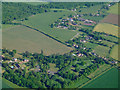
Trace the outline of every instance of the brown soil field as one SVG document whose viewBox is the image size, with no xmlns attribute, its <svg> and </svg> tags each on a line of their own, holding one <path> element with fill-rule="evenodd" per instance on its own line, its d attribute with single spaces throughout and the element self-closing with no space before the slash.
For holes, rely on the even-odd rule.
<svg viewBox="0 0 120 90">
<path fill-rule="evenodd" d="M 99 22 L 102 23 L 108 23 L 116 25 L 120 26 L 120 25 L 118 25 L 118 17 L 120 17 L 120 15 L 113 14 L 109 14 L 109 15 L 104 18 L 104 19 Z"/>
</svg>

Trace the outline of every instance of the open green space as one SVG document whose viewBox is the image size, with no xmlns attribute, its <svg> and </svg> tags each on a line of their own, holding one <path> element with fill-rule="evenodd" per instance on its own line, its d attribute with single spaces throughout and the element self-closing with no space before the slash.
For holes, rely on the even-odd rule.
<svg viewBox="0 0 120 90">
<path fill-rule="evenodd" d="M 17 86 L 17 85 L 12 83 L 12 82 L 9 81 L 4 78 L 2 78 L 2 88 L 23 88 L 19 86 Z"/>
<path fill-rule="evenodd" d="M 94 31 L 100 32 L 104 32 L 110 34 L 117 36 L 118 36 L 118 26 L 112 25 L 113 24 L 104 23 L 100 23 L 97 25 L 96 26 L 94 29 Z"/>
<path fill-rule="evenodd" d="M 98 46 L 94 48 L 94 52 L 98 55 L 100 55 L 101 57 L 105 57 L 110 53 L 108 53 L 110 48 L 108 47 L 106 47 L 99 45 Z"/>
<path fill-rule="evenodd" d="M 90 43 L 91 42 L 87 42 L 83 44 L 88 48 L 92 48 L 93 50 L 97 45 L 98 47 L 98 44 Z"/>
<path fill-rule="evenodd" d="M 47 4 L 50 2 L 25 2 L 26 4 L 35 5 Z"/>
<path fill-rule="evenodd" d="M 110 56 L 115 59 L 118 60 L 118 45 L 115 45 L 112 49 L 110 53 Z"/>
<path fill-rule="evenodd" d="M 60 69 L 55 67 L 57 66 L 56 65 L 51 63 L 49 63 L 50 67 L 50 71 L 52 71 L 56 72 Z"/>
<path fill-rule="evenodd" d="M 70 30 L 62 29 L 55 28 L 51 28 L 50 25 L 60 18 L 61 16 L 64 17 L 64 15 L 69 16 L 67 15 L 73 14 L 73 12 L 66 10 L 68 11 L 64 10 L 61 12 L 50 12 L 39 14 L 36 15 L 28 18 L 28 20 L 22 22 L 22 23 L 37 29 L 55 38 L 59 40 L 64 42 L 65 41 L 69 40 L 70 39 L 75 35 L 76 35 L 76 32 Z"/>
<path fill-rule="evenodd" d="M 114 43 L 107 41 L 103 40 L 101 41 L 104 45 L 105 43 L 108 47 L 112 47 L 115 43 Z"/>
<path fill-rule="evenodd" d="M 55 54 L 63 54 L 69 52 L 71 49 L 72 51 L 72 49 L 52 39 L 44 35 L 39 32 L 33 30 L 23 26 L 15 26 L 13 29 L 13 27 L 11 28 L 3 29 L 2 34 L 2 38 L 3 48 L 15 49 L 19 52 L 29 51 L 32 52 L 36 52 L 40 53 L 42 49 L 44 51 L 42 52 L 46 55 Z"/>
<path fill-rule="evenodd" d="M 111 67 L 111 65 L 107 64 L 103 64 L 105 65 L 98 66 L 100 67 L 88 76 L 89 78 L 93 78 L 98 75 L 105 71 L 107 69 Z"/>
<path fill-rule="evenodd" d="M 84 79 L 79 80 L 71 85 L 66 88 L 75 88 L 80 86 L 85 83 L 89 80 L 88 78 L 84 78 Z"/>
<path fill-rule="evenodd" d="M 108 9 L 108 13 L 117 14 L 118 15 L 119 14 L 120 16 L 120 13 L 118 13 L 118 8 L 120 8 L 120 4 L 116 3 L 115 5 L 111 6 L 109 10 Z"/>
<path fill-rule="evenodd" d="M 85 88 L 118 88 L 118 70 L 115 68 L 114 68 L 110 69 L 110 70 L 106 72 L 102 75 L 98 77 L 86 85 L 82 87 Z"/>
<path fill-rule="evenodd" d="M 16 25 L 6 24 L 2 24 L 2 29 L 10 28 Z"/>
</svg>

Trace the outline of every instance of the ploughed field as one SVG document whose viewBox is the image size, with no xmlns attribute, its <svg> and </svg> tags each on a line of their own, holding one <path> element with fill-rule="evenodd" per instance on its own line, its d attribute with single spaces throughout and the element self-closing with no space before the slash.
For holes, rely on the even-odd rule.
<svg viewBox="0 0 120 90">
<path fill-rule="evenodd" d="M 69 52 L 71 49 L 72 51 L 72 49 L 52 39 L 42 34 L 41 33 L 29 28 L 25 27 L 26 26 L 22 26 L 18 25 L 20 26 L 16 26 L 8 28 L 3 29 L 2 34 L 2 40 L 3 48 L 15 49 L 20 52 L 28 51 L 32 52 L 36 52 L 40 53 L 41 51 L 42 50 L 44 51 L 42 52 L 46 55 L 55 54 L 63 54 Z"/>
<path fill-rule="evenodd" d="M 108 23 L 116 25 L 118 25 L 118 16 L 120 16 L 120 15 L 113 14 L 109 14 L 109 15 L 104 18 L 104 19 L 99 22 L 104 23 Z"/>
</svg>

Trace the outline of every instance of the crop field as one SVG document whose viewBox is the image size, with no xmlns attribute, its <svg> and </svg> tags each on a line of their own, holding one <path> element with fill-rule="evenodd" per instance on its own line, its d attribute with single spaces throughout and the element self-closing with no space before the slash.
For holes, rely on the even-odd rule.
<svg viewBox="0 0 120 90">
<path fill-rule="evenodd" d="M 84 88 L 118 88 L 118 70 L 115 68 L 113 68 L 109 70 L 102 75 L 101 75 L 86 85 L 82 87 Z"/>
<path fill-rule="evenodd" d="M 120 8 L 120 4 L 117 3 L 117 4 L 114 5 L 110 7 L 110 10 L 108 11 L 108 13 L 117 14 L 118 15 L 119 14 L 120 15 L 120 13 L 118 13 L 118 8 Z M 118 5 L 119 5 L 119 6 Z"/>
<path fill-rule="evenodd" d="M 16 26 L 13 28 L 14 27 L 5 29 L 2 32 L 2 36 L 3 36 L 2 38 L 3 48 L 6 47 L 10 49 L 14 49 L 18 50 L 18 52 L 30 51 L 31 52 L 36 52 L 40 53 L 42 49 L 44 51 L 42 52 L 46 55 L 55 54 L 63 54 L 69 52 L 71 49 L 72 51 L 72 49 L 52 39 L 38 32 L 23 26 Z"/>
<path fill-rule="evenodd" d="M 113 14 L 109 14 L 109 15 L 105 17 L 105 18 L 100 21 L 102 23 L 108 23 L 116 25 L 118 25 L 118 18 L 120 15 Z"/>
<path fill-rule="evenodd" d="M 98 46 L 94 48 L 94 52 L 98 55 L 99 55 L 103 57 L 107 56 L 110 48 L 108 47 L 106 47 L 98 45 Z"/>
<path fill-rule="evenodd" d="M 72 11 L 67 11 L 63 10 L 62 12 L 49 12 L 36 15 L 28 18 L 28 20 L 23 22 L 23 24 L 25 24 L 32 27 L 37 29 L 55 38 L 59 40 L 64 42 L 65 41 L 69 40 L 70 39 L 75 35 L 76 35 L 76 32 L 68 30 L 63 29 L 51 28 L 50 29 L 50 24 L 54 23 L 59 18 L 64 15 L 66 15 L 66 16 L 74 13 L 70 12 Z"/>
<path fill-rule="evenodd" d="M 117 36 L 118 36 L 118 26 L 112 25 L 113 24 L 104 23 L 100 23 L 97 25 L 96 26 L 94 29 L 94 31 L 103 32 Z"/>
<path fill-rule="evenodd" d="M 115 59 L 118 60 L 118 45 L 115 45 L 112 49 L 110 53 L 110 56 Z"/>
</svg>

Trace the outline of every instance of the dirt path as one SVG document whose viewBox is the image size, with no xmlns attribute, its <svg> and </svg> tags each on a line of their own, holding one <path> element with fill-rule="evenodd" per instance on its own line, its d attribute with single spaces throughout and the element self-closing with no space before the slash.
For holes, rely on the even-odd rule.
<svg viewBox="0 0 120 90">
<path fill-rule="evenodd" d="M 77 37 L 80 33 L 78 32 L 74 37 L 69 40 L 72 40 Z"/>
</svg>

